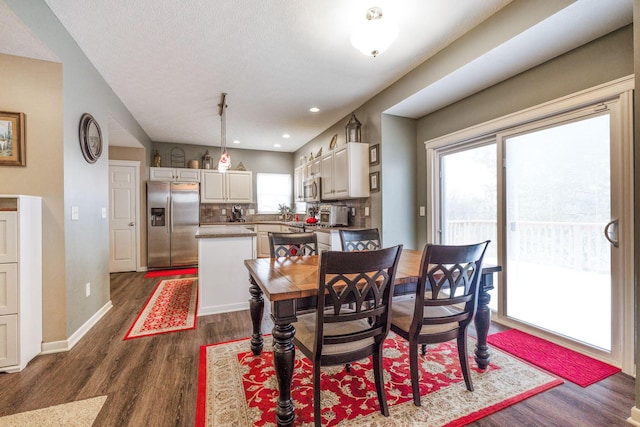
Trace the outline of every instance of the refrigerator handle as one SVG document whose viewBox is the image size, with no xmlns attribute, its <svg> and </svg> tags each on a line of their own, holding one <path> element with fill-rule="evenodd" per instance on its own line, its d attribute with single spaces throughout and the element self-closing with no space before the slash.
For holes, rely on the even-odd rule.
<svg viewBox="0 0 640 427">
<path fill-rule="evenodd" d="M 171 196 L 169 197 L 170 203 L 170 207 L 169 211 L 170 217 L 170 232 L 173 233 L 174 229 L 174 219 L 173 208 L 174 206 L 173 201 L 173 197 Z"/>
<path fill-rule="evenodd" d="M 170 223 L 172 223 L 172 212 L 170 208 L 170 196 L 167 196 L 166 203 L 167 214 L 169 215 L 169 221 L 166 221 L 167 233 L 170 233 L 171 229 L 170 227 Z"/>
</svg>

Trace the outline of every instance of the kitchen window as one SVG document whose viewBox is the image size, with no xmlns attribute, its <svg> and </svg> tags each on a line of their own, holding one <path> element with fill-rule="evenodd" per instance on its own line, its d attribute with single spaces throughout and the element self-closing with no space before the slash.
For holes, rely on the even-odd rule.
<svg viewBox="0 0 640 427">
<path fill-rule="evenodd" d="M 257 205 L 258 213 L 263 214 L 270 214 L 279 213 L 278 207 L 281 203 L 291 207 L 292 199 L 292 178 L 290 174 L 261 173 L 257 173 L 256 179 L 257 181 Z"/>
</svg>

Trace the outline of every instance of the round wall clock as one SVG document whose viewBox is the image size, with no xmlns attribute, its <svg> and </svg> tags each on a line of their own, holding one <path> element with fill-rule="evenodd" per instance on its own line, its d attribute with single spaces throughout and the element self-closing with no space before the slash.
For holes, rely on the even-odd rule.
<svg viewBox="0 0 640 427">
<path fill-rule="evenodd" d="M 80 143 L 83 155 L 88 163 L 96 163 L 102 152 L 102 139 L 100 127 L 93 117 L 90 114 L 86 113 L 81 116 L 79 131 Z"/>
</svg>

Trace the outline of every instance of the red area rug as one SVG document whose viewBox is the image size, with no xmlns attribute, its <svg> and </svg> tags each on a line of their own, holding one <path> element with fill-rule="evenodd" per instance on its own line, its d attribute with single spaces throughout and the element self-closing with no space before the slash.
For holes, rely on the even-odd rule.
<svg viewBox="0 0 640 427">
<path fill-rule="evenodd" d="M 181 269 L 161 270 L 147 272 L 144 277 L 146 278 L 161 277 L 171 276 L 178 275 L 197 275 L 199 269 L 195 268 L 189 268 L 185 269 Z"/>
<path fill-rule="evenodd" d="M 196 329 L 197 293 L 197 278 L 185 278 L 183 279 L 173 279 L 160 281 L 154 291 L 132 325 L 124 338 L 125 340 L 135 338 L 191 329 Z"/>
<path fill-rule="evenodd" d="M 613 366 L 563 347 L 556 344 L 515 329 L 511 329 L 488 336 L 488 343 L 565 379 L 583 387 L 588 386 L 622 370 Z"/>
<path fill-rule="evenodd" d="M 449 427 L 462 426 L 558 385 L 563 381 L 498 350 L 492 350 L 492 362 L 485 372 L 479 371 L 470 352 L 474 392 L 467 392 L 459 365 L 455 342 L 430 346 L 426 356 L 420 356 L 422 407 L 415 407 L 412 397 L 407 342 L 391 334 L 384 344 L 385 385 L 390 414 L 387 419 L 379 411 L 370 358 L 353 364 L 349 374 L 343 366 L 322 368 L 321 398 L 323 426 L 413 426 Z M 250 350 L 250 339 L 201 347 L 196 422 L 196 426 L 275 426 L 275 401 L 278 391 L 273 365 L 271 339 L 266 339 L 262 355 L 254 357 Z M 296 413 L 295 426 L 313 425 L 312 364 L 296 350 L 292 392 Z M 475 348 L 475 340 L 469 337 L 469 349 Z"/>
</svg>

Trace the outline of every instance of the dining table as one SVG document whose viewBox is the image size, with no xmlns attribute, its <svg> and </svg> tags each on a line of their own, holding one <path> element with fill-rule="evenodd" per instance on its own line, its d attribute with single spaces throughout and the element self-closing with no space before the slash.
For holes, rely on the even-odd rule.
<svg viewBox="0 0 640 427">
<path fill-rule="evenodd" d="M 249 290 L 251 297 L 249 302 L 252 325 L 251 350 L 254 355 L 260 355 L 263 348 L 262 321 L 264 313 L 265 296 L 270 303 L 271 317 L 274 324 L 272 332 L 273 344 L 273 360 L 279 393 L 275 412 L 277 426 L 292 426 L 295 418 L 294 405 L 291 395 L 291 387 L 294 369 L 295 349 L 293 339 L 295 332 L 294 323 L 301 307 L 309 308 L 309 301 L 314 301 L 318 293 L 318 275 L 321 255 L 248 259 L 244 263 L 249 272 L 250 280 Z M 487 336 L 490 324 L 491 312 L 489 307 L 490 297 L 489 291 L 494 288 L 493 279 L 494 273 L 502 271 L 501 265 L 484 265 L 481 272 L 477 309 L 474 321 L 477 337 L 477 343 L 474 353 L 477 366 L 483 370 L 489 365 L 490 355 L 487 343 Z M 401 254 L 394 282 L 394 298 L 414 292 L 419 276 L 422 251 L 404 249 Z"/>
</svg>

